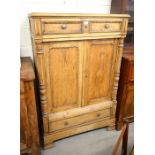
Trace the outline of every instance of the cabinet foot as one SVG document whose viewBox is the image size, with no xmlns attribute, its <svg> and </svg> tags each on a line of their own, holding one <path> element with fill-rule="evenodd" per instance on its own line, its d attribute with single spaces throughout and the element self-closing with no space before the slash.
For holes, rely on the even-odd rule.
<svg viewBox="0 0 155 155">
<path fill-rule="evenodd" d="M 115 130 L 115 125 L 111 125 L 113 126 L 109 126 L 107 127 L 107 131 Z"/>
<path fill-rule="evenodd" d="M 51 144 L 44 144 L 43 149 L 46 149 L 44 150 L 49 149 L 54 147 L 54 143 L 49 143 Z"/>
</svg>

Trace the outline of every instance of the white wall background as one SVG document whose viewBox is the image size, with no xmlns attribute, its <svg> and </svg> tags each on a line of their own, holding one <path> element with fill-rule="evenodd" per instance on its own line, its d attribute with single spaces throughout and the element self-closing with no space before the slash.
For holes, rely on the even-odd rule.
<svg viewBox="0 0 155 155">
<path fill-rule="evenodd" d="M 29 27 L 28 14 L 32 12 L 40 12 L 67 13 L 106 13 L 104 14 L 110 13 L 111 4 L 111 0 L 22 0 L 20 8 L 20 55 L 23 56 L 31 56 L 32 58 L 32 51 L 30 35 Z"/>
</svg>

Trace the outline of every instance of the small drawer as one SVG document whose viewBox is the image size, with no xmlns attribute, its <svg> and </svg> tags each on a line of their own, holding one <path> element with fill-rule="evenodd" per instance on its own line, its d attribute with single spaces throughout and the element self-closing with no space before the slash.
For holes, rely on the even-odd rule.
<svg viewBox="0 0 155 155">
<path fill-rule="evenodd" d="M 110 32 L 120 32 L 121 30 L 121 22 L 113 23 L 107 22 L 103 23 L 105 22 L 92 22 L 91 25 L 91 31 L 90 29 L 91 33 L 95 33 Z"/>
<path fill-rule="evenodd" d="M 46 34 L 44 35 L 49 34 L 77 34 L 82 33 L 82 26 L 81 22 L 69 22 L 55 23 L 57 22 L 53 23 L 47 22 L 48 23 L 43 23 L 42 27 L 43 31 L 43 34 Z"/>
<path fill-rule="evenodd" d="M 61 120 L 52 122 L 50 122 L 49 127 L 50 132 L 56 131 L 58 130 L 67 128 L 72 127 L 77 125 L 81 125 L 85 123 L 90 123 L 88 122 L 94 121 L 100 119 L 104 119 L 105 117 L 109 117 L 110 115 L 110 109 L 105 109 L 100 111 L 94 112 L 93 112 L 85 114 L 78 116 L 77 116 L 70 118 Z"/>
</svg>

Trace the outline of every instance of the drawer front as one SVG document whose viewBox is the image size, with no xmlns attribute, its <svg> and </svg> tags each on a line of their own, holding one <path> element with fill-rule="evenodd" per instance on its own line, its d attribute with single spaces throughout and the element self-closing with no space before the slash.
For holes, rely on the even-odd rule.
<svg viewBox="0 0 155 155">
<path fill-rule="evenodd" d="M 105 117 L 109 117 L 110 115 L 110 109 L 106 109 L 99 111 L 85 114 L 83 115 L 82 115 L 66 119 L 53 122 L 50 123 L 49 127 L 50 132 L 56 131 L 62 129 L 68 128 L 74 126 L 82 124 L 87 123 L 91 121 L 92 121 L 105 118 Z"/>
<path fill-rule="evenodd" d="M 47 35 L 48 34 L 52 34 L 50 35 L 55 34 L 78 34 L 82 33 L 82 26 L 81 22 L 71 22 L 65 21 L 67 22 L 63 21 L 65 22 L 45 22 L 42 24 L 43 34 Z"/>
<path fill-rule="evenodd" d="M 92 22 L 91 25 L 91 31 L 90 29 L 91 33 L 95 33 L 110 32 L 120 32 L 121 30 L 121 23 L 119 22 L 114 23 L 106 22 Z"/>
</svg>

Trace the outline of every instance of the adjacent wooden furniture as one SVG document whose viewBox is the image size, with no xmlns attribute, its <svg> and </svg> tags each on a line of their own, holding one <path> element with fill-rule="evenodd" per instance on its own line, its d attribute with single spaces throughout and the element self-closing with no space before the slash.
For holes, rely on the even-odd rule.
<svg viewBox="0 0 155 155">
<path fill-rule="evenodd" d="M 118 153 L 119 147 L 121 143 L 122 140 L 122 150 L 121 155 L 127 155 L 128 140 L 129 128 L 129 122 L 134 119 L 133 117 L 129 117 L 124 119 L 123 120 L 123 124 L 124 124 L 120 135 L 115 145 L 113 150 L 112 155 L 117 155 Z M 130 155 L 134 155 L 134 147 L 133 147 L 131 152 Z"/>
<path fill-rule="evenodd" d="M 131 155 L 134 155 L 134 145 L 131 152 Z"/>
<path fill-rule="evenodd" d="M 32 153 L 32 155 L 38 155 L 40 154 L 39 147 L 38 127 L 37 118 L 36 106 L 34 88 L 34 81 L 35 77 L 31 59 L 28 57 L 24 57 L 26 58 L 21 58 L 20 80 L 20 127 L 21 135 L 20 146 L 21 154 L 24 153 Z"/>
<path fill-rule="evenodd" d="M 33 51 L 35 63 L 37 70 L 40 86 L 40 94 L 42 110 L 42 115 L 44 130 L 44 148 L 48 148 L 52 146 L 52 142 L 59 139 L 101 127 L 108 127 L 109 129 L 113 129 L 115 124 L 115 119 L 116 97 L 119 77 L 121 60 L 123 48 L 123 41 L 126 35 L 129 15 L 115 15 L 93 14 L 61 14 L 39 13 L 31 13 L 29 17 L 32 37 Z"/>
<path fill-rule="evenodd" d="M 122 61 L 120 76 L 120 78 L 118 90 L 117 99 L 118 101 L 116 113 L 116 118 L 117 130 L 120 130 L 123 125 L 123 118 L 134 116 L 134 55 L 133 48 L 129 47 L 131 48 L 124 48 L 124 51 Z"/>
<path fill-rule="evenodd" d="M 131 17 L 129 19 L 128 29 L 127 33 L 127 37 L 125 39 L 125 46 L 129 46 L 127 45 L 133 46 L 134 42 L 134 0 L 112 0 L 111 5 L 111 13 L 117 13 L 126 14 L 130 14 Z"/>
</svg>

